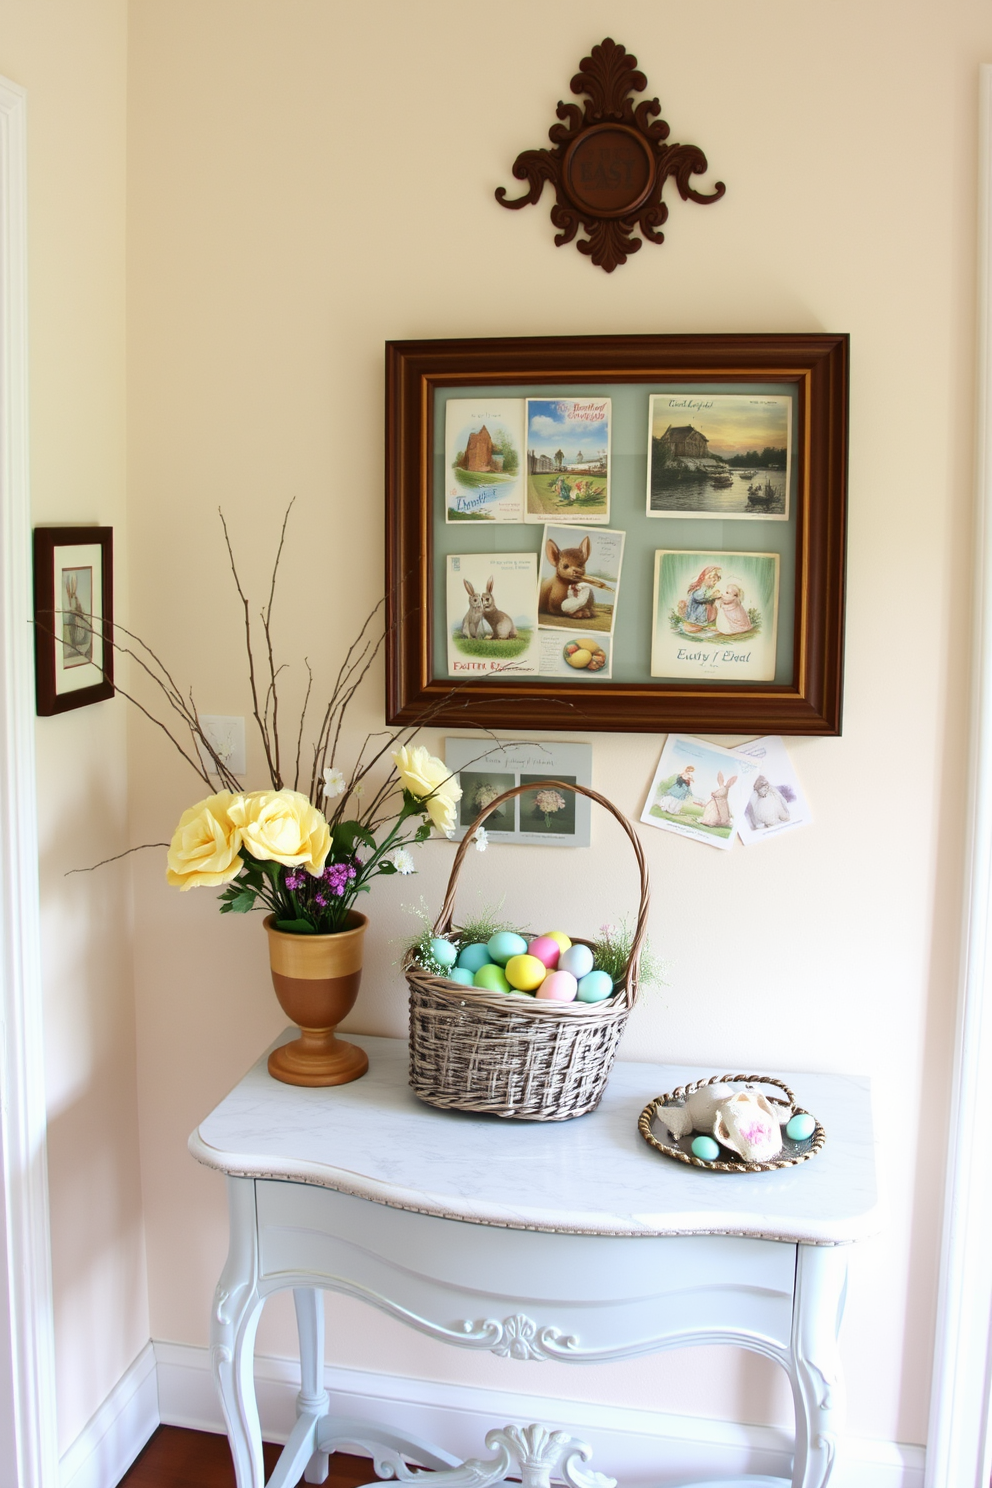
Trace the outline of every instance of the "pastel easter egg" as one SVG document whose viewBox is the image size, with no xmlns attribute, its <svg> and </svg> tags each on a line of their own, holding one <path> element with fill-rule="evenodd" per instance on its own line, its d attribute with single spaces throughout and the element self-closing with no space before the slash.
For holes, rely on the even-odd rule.
<svg viewBox="0 0 992 1488">
<path fill-rule="evenodd" d="M 539 959 L 548 969 L 556 969 L 562 949 L 557 940 L 549 936 L 538 936 L 528 944 L 528 954 Z"/>
<path fill-rule="evenodd" d="M 519 954 L 511 957 L 507 962 L 505 968 L 506 978 L 512 987 L 520 991 L 532 991 L 539 987 L 547 975 L 547 969 L 543 961 L 536 956 L 528 954 Z"/>
<path fill-rule="evenodd" d="M 473 981 L 474 986 L 495 992 L 509 993 L 512 989 L 501 967 L 490 963 L 482 967 L 474 974 Z"/>
<path fill-rule="evenodd" d="M 580 1001 L 588 1003 L 597 1003 L 607 999 L 613 994 L 613 981 L 606 972 L 601 970 L 592 970 L 578 980 L 578 987 L 577 996 Z"/>
<path fill-rule="evenodd" d="M 536 998 L 566 1002 L 575 1000 L 578 986 L 576 979 L 569 972 L 558 970 L 550 973 L 537 990 Z"/>
<path fill-rule="evenodd" d="M 785 1128 L 786 1136 L 795 1141 L 802 1141 L 812 1136 L 816 1126 L 815 1118 L 807 1113 L 798 1113 L 790 1119 Z"/>
<path fill-rule="evenodd" d="M 567 659 L 581 649 L 581 648 L 578 642 L 574 641 L 567 643 L 563 650 L 563 654 L 566 660 Z"/>
<path fill-rule="evenodd" d="M 446 940 L 441 938 L 433 938 L 430 943 L 430 954 L 438 965 L 446 968 L 454 965 L 458 954 L 456 947 Z"/>
<path fill-rule="evenodd" d="M 470 986 L 474 985 L 474 974 L 470 969 L 463 967 L 457 966 L 448 971 L 448 979 L 459 983 L 466 986 Z"/>
<path fill-rule="evenodd" d="M 488 954 L 492 961 L 502 966 L 513 956 L 525 954 L 527 950 L 527 944 L 523 937 L 512 932 L 506 931 L 501 931 L 494 934 L 487 943 Z"/>
<path fill-rule="evenodd" d="M 491 961 L 487 946 L 483 943 L 474 943 L 464 947 L 459 954 L 457 962 L 458 967 L 466 969 L 473 973 Z"/>
<path fill-rule="evenodd" d="M 542 939 L 549 939 L 555 941 L 558 945 L 561 951 L 566 951 L 571 947 L 572 943 L 569 937 L 561 931 L 551 931 L 543 933 Z"/>
<path fill-rule="evenodd" d="M 692 1140 L 691 1149 L 694 1156 L 706 1161 L 714 1161 L 719 1157 L 720 1151 L 718 1144 L 711 1136 L 699 1135 Z"/>
<path fill-rule="evenodd" d="M 592 654 L 588 649 L 582 648 L 569 655 L 566 659 L 569 665 L 577 669 L 584 669 L 588 667 L 592 658 Z"/>
<path fill-rule="evenodd" d="M 594 958 L 590 948 L 581 944 L 573 944 L 561 955 L 557 968 L 569 972 L 579 981 L 592 971 Z"/>
</svg>

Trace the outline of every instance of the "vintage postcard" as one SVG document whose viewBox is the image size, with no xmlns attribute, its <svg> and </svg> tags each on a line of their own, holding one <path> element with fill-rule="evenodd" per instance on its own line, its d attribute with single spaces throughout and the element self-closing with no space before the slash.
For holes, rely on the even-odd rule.
<svg viewBox="0 0 992 1488">
<path fill-rule="evenodd" d="M 737 756 L 734 752 L 691 737 L 672 735 L 666 740 L 640 819 L 643 823 L 703 842 L 723 850 L 731 850 L 752 782 L 758 771 L 757 762 Z"/>
<path fill-rule="evenodd" d="M 649 402 L 647 516 L 720 519 L 758 517 L 768 520 L 788 520 L 789 512 L 792 400 L 788 395 L 669 393 L 651 395 Z"/>
<path fill-rule="evenodd" d="M 541 676 L 578 681 L 611 678 L 613 640 L 608 634 L 595 635 L 575 630 L 560 633 L 556 630 L 541 629 L 539 633 L 539 670 Z"/>
<path fill-rule="evenodd" d="M 625 536 L 624 531 L 593 528 L 589 530 L 545 525 L 541 550 L 538 619 L 540 627 L 562 630 L 580 629 L 597 634 L 612 634 L 615 619 Z"/>
<path fill-rule="evenodd" d="M 527 522 L 608 523 L 610 510 L 611 402 L 609 398 L 526 399 L 526 457 L 527 469 L 526 518 Z"/>
<path fill-rule="evenodd" d="M 523 459 L 524 399 L 487 399 L 453 398 L 448 400 L 445 411 L 445 494 L 446 522 L 523 522 L 525 472 Z"/>
<path fill-rule="evenodd" d="M 756 763 L 759 773 L 753 778 L 750 796 L 738 821 L 738 834 L 746 846 L 789 832 L 812 822 L 812 815 L 804 792 L 793 767 L 783 740 L 777 736 L 766 736 L 734 750 L 735 755 Z"/>
<path fill-rule="evenodd" d="M 764 553 L 712 552 L 657 550 L 655 554 L 654 602 L 651 676 L 668 678 L 730 678 L 746 682 L 775 680 L 779 576 L 779 555 Z"/>
<path fill-rule="evenodd" d="M 452 676 L 483 675 L 499 671 L 535 675 L 538 670 L 537 616 L 536 609 L 537 559 L 533 553 L 487 554 L 448 555 L 446 580 L 448 672 Z"/>
<path fill-rule="evenodd" d="M 497 742 L 478 736 L 472 738 L 450 737 L 445 740 L 445 764 L 458 777 L 463 793 L 459 806 L 459 821 L 453 836 L 460 841 L 480 812 L 506 790 L 518 785 L 528 785 L 533 788 L 497 808 L 485 821 L 486 832 L 493 841 L 565 847 L 588 847 L 590 843 L 590 800 L 548 783 L 557 781 L 589 787 L 591 783 L 592 745 L 562 742 Z"/>
</svg>

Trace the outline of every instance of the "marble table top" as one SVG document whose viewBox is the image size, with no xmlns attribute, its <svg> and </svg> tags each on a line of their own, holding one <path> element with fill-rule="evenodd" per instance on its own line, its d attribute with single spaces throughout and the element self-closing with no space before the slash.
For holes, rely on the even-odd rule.
<svg viewBox="0 0 992 1488">
<path fill-rule="evenodd" d="M 474 1223 L 563 1233 L 636 1236 L 727 1234 L 818 1244 L 851 1243 L 878 1231 L 882 1223 L 876 1187 L 869 1082 L 863 1077 L 816 1074 L 783 1075 L 802 1105 L 820 1118 L 828 1138 L 820 1155 L 793 1168 L 758 1174 L 726 1174 L 689 1167 L 655 1152 L 637 1133 L 638 1114 L 652 1097 L 721 1070 L 629 1062 L 616 1063 L 600 1108 L 589 1115 L 564 1123 L 528 1122 L 437 1110 L 418 1101 L 408 1087 L 406 1041 L 348 1034 L 369 1053 L 370 1072 L 356 1083 L 313 1090 L 281 1084 L 268 1075 L 265 1055 L 190 1136 L 189 1150 L 200 1162 L 233 1176 L 283 1179 L 321 1186 L 394 1207 Z M 297 1035 L 288 1028 L 277 1044 Z"/>
</svg>

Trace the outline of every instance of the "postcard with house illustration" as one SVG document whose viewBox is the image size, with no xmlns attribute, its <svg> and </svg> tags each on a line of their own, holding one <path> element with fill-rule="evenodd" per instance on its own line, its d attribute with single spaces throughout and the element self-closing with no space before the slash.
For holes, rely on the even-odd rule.
<svg viewBox="0 0 992 1488">
<path fill-rule="evenodd" d="M 446 579 L 448 675 L 460 677 L 503 671 L 530 675 L 538 672 L 539 655 L 536 606 L 537 557 L 526 553 L 492 554 L 448 555 Z"/>
<path fill-rule="evenodd" d="M 787 395 L 668 393 L 652 395 L 649 400 L 647 515 L 658 517 L 726 519 L 759 517 L 766 520 L 788 520 L 790 499 L 792 399 Z"/>
<path fill-rule="evenodd" d="M 448 400 L 445 411 L 445 496 L 446 522 L 494 522 L 521 523 L 524 519 L 524 486 L 523 449 L 524 399 L 453 399 Z"/>
<path fill-rule="evenodd" d="M 640 819 L 642 823 L 705 843 L 722 850 L 730 850 L 759 764 L 731 751 L 691 737 L 672 735 L 666 740 Z"/>
<path fill-rule="evenodd" d="M 664 678 L 730 678 L 746 682 L 771 681 L 775 678 L 780 557 L 773 553 L 711 552 L 659 550 L 655 554 L 654 600 L 651 675 Z"/>
<path fill-rule="evenodd" d="M 735 749 L 734 753 L 739 757 L 754 761 L 758 767 L 747 802 L 738 822 L 738 834 L 746 847 L 792 831 L 812 822 L 812 814 L 783 740 L 777 736 L 767 736 Z"/>
<path fill-rule="evenodd" d="M 526 518 L 527 522 L 608 523 L 610 514 L 611 398 L 526 399 Z"/>
<path fill-rule="evenodd" d="M 495 808 L 483 824 L 493 843 L 521 843 L 559 847 L 588 847 L 590 843 L 590 798 L 560 788 L 557 782 L 591 786 L 592 746 L 584 743 L 520 741 L 508 742 L 477 736 L 446 738 L 444 757 L 447 768 L 458 777 L 462 792 L 454 840 L 461 840 L 480 814 L 505 791 L 521 784 L 532 788 Z"/>
<path fill-rule="evenodd" d="M 545 525 L 540 555 L 538 606 L 538 622 L 540 627 L 612 635 L 615 620 L 625 537 L 621 530 Z"/>
</svg>

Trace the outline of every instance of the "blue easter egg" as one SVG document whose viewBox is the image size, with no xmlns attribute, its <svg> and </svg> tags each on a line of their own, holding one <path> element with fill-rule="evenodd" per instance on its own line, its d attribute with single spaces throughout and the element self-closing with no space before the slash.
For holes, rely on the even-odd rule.
<svg viewBox="0 0 992 1488">
<path fill-rule="evenodd" d="M 455 947 L 447 940 L 440 938 L 433 938 L 430 943 L 430 954 L 438 965 L 446 968 L 454 965 L 458 953 Z"/>
<path fill-rule="evenodd" d="M 578 981 L 577 1000 L 586 1003 L 598 1003 L 609 998 L 613 991 L 613 981 L 604 970 L 591 970 Z"/>
<path fill-rule="evenodd" d="M 720 1149 L 715 1139 L 706 1135 L 699 1135 L 692 1140 L 691 1149 L 694 1156 L 706 1161 L 714 1161 L 719 1157 Z"/>
<path fill-rule="evenodd" d="M 593 954 L 590 948 L 582 944 L 572 944 L 559 958 L 558 969 L 566 971 L 580 980 L 593 970 Z"/>
<path fill-rule="evenodd" d="M 492 961 L 502 966 L 514 955 L 521 955 L 527 953 L 527 943 L 524 938 L 512 932 L 506 931 L 500 931 L 493 935 L 487 943 L 488 954 Z"/>
<path fill-rule="evenodd" d="M 458 966 L 451 969 L 448 973 L 448 979 L 455 981 L 463 985 L 470 986 L 474 986 L 474 973 L 467 968 Z"/>
<path fill-rule="evenodd" d="M 794 1141 L 802 1141 L 812 1136 L 816 1126 L 815 1118 L 807 1113 L 800 1113 L 793 1116 L 786 1125 L 785 1131 L 787 1136 Z"/>
<path fill-rule="evenodd" d="M 459 954 L 457 962 L 458 967 L 467 969 L 473 973 L 489 962 L 491 958 L 487 946 L 483 943 L 474 943 L 464 947 Z"/>
</svg>

